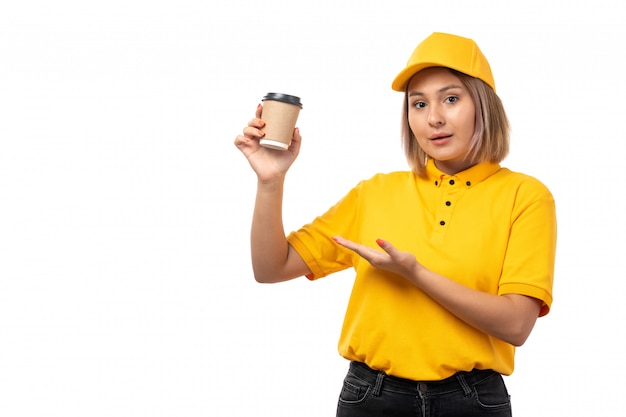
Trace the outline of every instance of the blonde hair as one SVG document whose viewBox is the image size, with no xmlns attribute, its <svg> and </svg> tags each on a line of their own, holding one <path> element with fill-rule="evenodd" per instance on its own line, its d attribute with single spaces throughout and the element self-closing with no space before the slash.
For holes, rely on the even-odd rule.
<svg viewBox="0 0 626 417">
<path fill-rule="evenodd" d="M 499 163 L 507 156 L 509 149 L 510 124 L 503 105 L 500 99 L 492 88 L 480 79 L 472 77 L 460 72 L 447 68 L 457 77 L 468 91 L 474 103 L 475 109 L 475 125 L 474 132 L 467 155 L 469 159 L 477 163 L 482 162 L 492 162 Z M 419 175 L 424 175 L 426 163 L 429 156 L 422 150 L 410 128 L 408 120 L 408 96 L 406 90 L 403 105 L 401 131 L 402 143 L 408 163 L 413 172 Z"/>
</svg>

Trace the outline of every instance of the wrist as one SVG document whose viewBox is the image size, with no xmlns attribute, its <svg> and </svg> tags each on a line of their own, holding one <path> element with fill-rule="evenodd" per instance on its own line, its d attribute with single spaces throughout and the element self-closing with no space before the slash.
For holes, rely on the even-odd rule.
<svg viewBox="0 0 626 417">
<path fill-rule="evenodd" d="M 264 190 L 271 191 L 284 188 L 283 187 L 285 179 L 285 175 L 281 174 L 271 178 L 265 179 L 259 177 L 257 180 L 257 188 L 260 190 Z"/>
<path fill-rule="evenodd" d="M 424 275 L 428 270 L 420 263 L 416 261 L 411 274 L 411 281 L 418 287 L 420 287 Z"/>
</svg>

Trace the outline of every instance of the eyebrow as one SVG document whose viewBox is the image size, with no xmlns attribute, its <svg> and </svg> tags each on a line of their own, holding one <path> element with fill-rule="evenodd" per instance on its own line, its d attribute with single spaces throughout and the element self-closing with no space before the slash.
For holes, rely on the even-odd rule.
<svg viewBox="0 0 626 417">
<path fill-rule="evenodd" d="M 450 85 L 442 88 L 438 90 L 439 93 L 443 93 L 451 89 L 464 88 L 460 85 Z M 417 96 L 424 96 L 424 93 L 417 91 L 413 91 L 408 93 L 408 97 Z"/>
</svg>

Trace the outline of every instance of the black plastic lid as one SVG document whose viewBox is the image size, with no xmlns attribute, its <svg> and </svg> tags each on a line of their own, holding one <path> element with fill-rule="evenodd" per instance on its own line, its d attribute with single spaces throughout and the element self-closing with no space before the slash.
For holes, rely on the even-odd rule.
<svg viewBox="0 0 626 417">
<path fill-rule="evenodd" d="M 267 93 L 263 98 L 263 100 L 271 100 L 278 101 L 299 106 L 302 109 L 302 104 L 299 97 L 291 95 L 279 93 Z"/>
</svg>

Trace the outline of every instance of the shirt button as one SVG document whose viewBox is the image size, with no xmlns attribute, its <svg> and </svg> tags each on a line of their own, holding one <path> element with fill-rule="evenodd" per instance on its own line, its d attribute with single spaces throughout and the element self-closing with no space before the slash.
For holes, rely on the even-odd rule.
<svg viewBox="0 0 626 417">
<path fill-rule="evenodd" d="M 440 225 L 443 226 L 445 225 L 445 221 L 440 221 Z"/>
<path fill-rule="evenodd" d="M 455 183 L 455 182 L 452 178 L 449 182 L 450 185 L 454 185 Z"/>
<path fill-rule="evenodd" d="M 467 186 L 471 186 L 471 182 L 469 181 L 467 181 L 466 184 Z"/>
<path fill-rule="evenodd" d="M 450 206 L 451 204 L 451 202 L 450 201 L 446 201 L 445 204 L 446 206 Z"/>
</svg>

